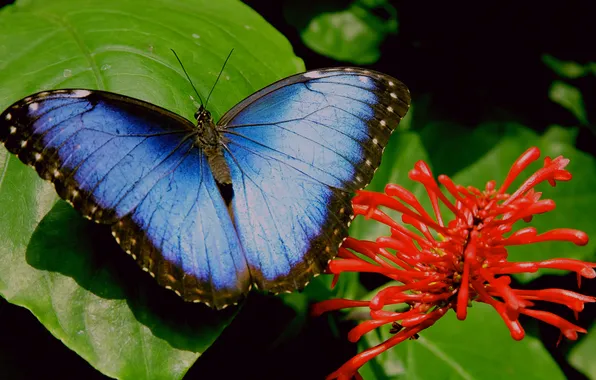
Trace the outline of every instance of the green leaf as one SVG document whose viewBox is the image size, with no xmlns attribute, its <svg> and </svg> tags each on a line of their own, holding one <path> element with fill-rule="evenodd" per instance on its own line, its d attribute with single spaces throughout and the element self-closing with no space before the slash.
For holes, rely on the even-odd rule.
<svg viewBox="0 0 596 380">
<path fill-rule="evenodd" d="M 378 356 L 362 368 L 361 373 L 366 379 L 453 379 L 478 380 L 505 379 L 515 380 L 544 379 L 555 380 L 565 378 L 559 367 L 537 338 L 527 336 L 521 341 L 514 341 L 505 325 L 493 308 L 484 304 L 476 304 L 470 309 L 466 321 L 459 321 L 453 312 L 448 313 L 432 327 L 421 332 L 419 339 L 404 341 L 388 351 Z M 365 335 L 359 343 L 359 352 L 391 338 L 388 325 Z"/>
<path fill-rule="evenodd" d="M 544 54 L 542 57 L 543 62 L 550 68 L 560 76 L 565 78 L 574 79 L 582 77 L 591 74 L 596 74 L 596 62 L 591 62 L 585 65 L 582 65 L 576 62 L 572 61 L 566 61 L 560 60 L 548 54 Z"/>
<path fill-rule="evenodd" d="M 560 105 L 569 111 L 583 124 L 588 124 L 587 115 L 582 94 L 576 87 L 561 81 L 554 81 L 549 91 L 549 98 L 554 102 Z"/>
<path fill-rule="evenodd" d="M 280 78 L 303 70 L 302 60 L 294 56 L 287 40 L 252 10 L 238 1 L 189 0 L 184 2 L 92 0 L 75 2 L 64 0 L 47 1 L 30 0 L 0 10 L 0 108 L 42 89 L 69 88 L 103 89 L 142 99 L 169 109 L 192 120 L 197 103 L 191 98 L 194 93 L 170 49 L 176 50 L 203 99 L 211 88 L 226 56 L 233 47 L 234 53 L 211 97 L 209 107 L 216 118 L 247 95 Z M 179 379 L 218 336 L 236 311 L 215 312 L 202 305 L 189 305 L 160 287 L 115 245 L 107 228 L 87 222 L 62 201 L 58 202 L 53 187 L 38 178 L 36 172 L 0 148 L 0 280 L 0 294 L 10 302 L 30 309 L 50 332 L 104 374 L 119 379 Z"/>
<path fill-rule="evenodd" d="M 594 352 L 596 352 L 596 322 L 588 330 L 588 334 L 583 337 L 580 342 L 571 349 L 568 355 L 568 359 L 571 365 L 580 371 L 590 379 L 596 379 L 596 361 L 594 361 Z"/>
<path fill-rule="evenodd" d="M 304 0 L 292 0 L 286 4 L 285 15 L 289 23 L 299 29 L 302 40 L 310 48 L 318 53 L 340 61 L 350 62 L 358 65 L 371 64 L 377 61 L 381 55 L 379 49 L 382 43 L 389 34 L 396 34 L 398 29 L 397 13 L 394 7 L 386 0 L 356 0 L 346 7 L 344 2 L 338 1 L 308 1 L 306 6 Z"/>
</svg>

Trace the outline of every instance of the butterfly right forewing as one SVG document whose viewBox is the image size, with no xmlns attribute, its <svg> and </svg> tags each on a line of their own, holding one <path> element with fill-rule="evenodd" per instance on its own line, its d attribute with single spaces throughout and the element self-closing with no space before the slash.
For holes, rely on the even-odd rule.
<svg viewBox="0 0 596 380">
<path fill-rule="evenodd" d="M 368 184 L 379 165 L 383 151 L 392 133 L 409 108 L 411 97 L 406 86 L 392 77 L 373 71 L 355 68 L 332 68 L 312 71 L 286 78 L 252 95 L 225 114 L 219 122 L 227 140 L 227 158 L 231 169 L 234 194 L 232 205 L 236 228 L 245 251 L 251 274 L 260 288 L 274 292 L 291 291 L 304 287 L 313 276 L 324 271 L 330 259 L 337 254 L 339 246 L 348 233 L 348 227 L 353 217 L 351 198 L 354 192 Z"/>
</svg>

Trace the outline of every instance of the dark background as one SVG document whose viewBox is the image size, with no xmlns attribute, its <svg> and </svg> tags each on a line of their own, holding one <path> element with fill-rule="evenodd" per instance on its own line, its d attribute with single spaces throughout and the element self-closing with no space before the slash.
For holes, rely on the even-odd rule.
<svg viewBox="0 0 596 380">
<path fill-rule="evenodd" d="M 546 54 L 583 64 L 596 61 L 595 39 L 596 35 L 596 7 L 594 1 L 538 2 L 504 1 L 495 2 L 464 1 L 460 2 L 433 2 L 415 1 L 393 2 L 398 12 L 399 33 L 385 39 L 380 60 L 369 67 L 395 76 L 407 84 L 416 100 L 425 97 L 435 118 L 445 120 L 456 120 L 470 129 L 483 120 L 514 120 L 542 132 L 548 125 L 577 126 L 577 121 L 571 113 L 548 98 L 549 86 L 558 76 L 542 62 L 541 57 Z M 287 340 L 277 340 L 285 332 L 294 315 L 279 299 L 252 294 L 244 310 L 223 335 L 197 362 L 184 379 L 206 379 L 215 377 L 251 379 L 312 379 L 323 378 L 356 353 L 356 346 L 348 343 L 345 337 L 352 323 L 336 319 L 340 334 L 332 334 L 326 317 L 310 320 L 300 334 Z M 9 304 L 0 297 L 0 319 L 3 343 L 14 347 L 10 355 L 0 358 L 0 370 L 7 363 L 20 371 L 6 374 L 12 379 L 47 378 L 78 379 L 102 379 L 106 378 L 57 340 L 26 310 Z M 307 69 L 350 64 L 335 61 L 312 51 L 302 43 L 297 29 L 288 23 L 283 13 L 284 1 L 245 1 L 285 35 L 293 45 L 297 55 L 304 59 Z M 566 363 L 562 349 L 555 346 L 559 330 L 541 325 L 538 333 L 569 378 L 588 379 Z M 567 81 L 582 91 L 589 121 L 595 119 L 596 79 L 592 77 Z M 596 144 L 593 125 L 586 125 L 579 129 L 578 148 L 594 155 Z M 591 307 L 582 314 L 579 324 L 587 328 L 595 317 L 595 309 Z M 575 275 L 559 278 L 558 287 L 574 289 Z M 549 279 L 547 275 L 529 286 L 538 288 L 549 287 Z M 584 294 L 596 294 L 596 285 L 588 284 L 583 289 Z M 327 2 L 329 9 L 342 8 L 346 2 Z M 569 319 L 569 312 L 556 308 L 552 309 Z M 377 284 L 372 279 L 363 278 L 373 289 Z M 380 9 L 378 17 L 386 17 Z"/>
</svg>

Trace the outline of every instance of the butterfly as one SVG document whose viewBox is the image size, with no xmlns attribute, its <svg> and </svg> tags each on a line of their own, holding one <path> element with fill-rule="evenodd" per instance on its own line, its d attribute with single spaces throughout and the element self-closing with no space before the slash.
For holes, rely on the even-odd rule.
<svg viewBox="0 0 596 380">
<path fill-rule="evenodd" d="M 195 114 L 196 124 L 168 110 L 141 100 L 105 91 L 78 89 L 60 89 L 36 93 L 14 103 L 0 115 L 0 141 L 23 162 L 34 167 L 40 177 L 53 183 L 58 194 L 85 217 L 98 223 L 111 225 L 112 234 L 121 248 L 161 285 L 172 290 L 186 301 L 201 302 L 218 309 L 239 301 L 254 286 L 273 293 L 302 289 L 314 275 L 322 273 L 347 235 L 353 213 L 350 200 L 354 192 L 368 184 L 380 163 L 382 154 L 391 134 L 410 107 L 410 94 L 406 86 L 388 75 L 365 69 L 344 67 L 315 70 L 287 77 L 252 94 L 225 113 L 217 123 L 202 104 Z"/>
</svg>

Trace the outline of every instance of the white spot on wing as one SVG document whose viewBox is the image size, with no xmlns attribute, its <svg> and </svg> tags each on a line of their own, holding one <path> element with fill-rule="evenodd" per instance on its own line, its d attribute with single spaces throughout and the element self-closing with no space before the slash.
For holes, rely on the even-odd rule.
<svg viewBox="0 0 596 380">
<path fill-rule="evenodd" d="M 29 110 L 32 111 L 37 111 L 39 107 L 39 104 L 36 102 L 29 104 Z"/>
<path fill-rule="evenodd" d="M 314 79 L 324 77 L 324 73 L 320 71 L 314 70 L 316 71 L 312 71 L 306 72 L 303 74 L 303 76 L 308 78 L 312 78 Z"/>
<path fill-rule="evenodd" d="M 36 161 L 40 161 L 42 157 L 43 156 L 39 153 L 37 151 L 34 155 Z"/>
<path fill-rule="evenodd" d="M 27 142 L 26 140 L 22 140 L 20 144 L 21 148 L 25 148 L 27 146 Z"/>
<path fill-rule="evenodd" d="M 5 120 L 9 121 L 10 119 L 11 121 L 12 117 L 11 113 L 7 113 L 5 116 Z"/>
<path fill-rule="evenodd" d="M 18 129 L 14 126 L 12 126 L 9 128 L 10 134 L 15 134 L 17 130 Z"/>
<path fill-rule="evenodd" d="M 79 98 L 87 97 L 87 96 L 91 95 L 91 91 L 87 90 L 74 90 L 72 93 L 73 96 Z"/>
</svg>

